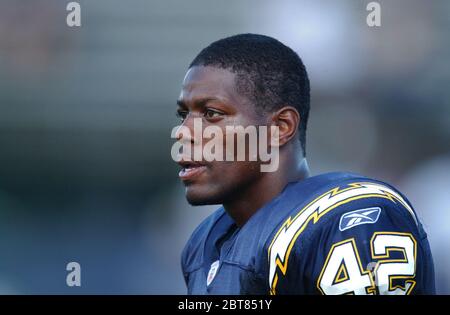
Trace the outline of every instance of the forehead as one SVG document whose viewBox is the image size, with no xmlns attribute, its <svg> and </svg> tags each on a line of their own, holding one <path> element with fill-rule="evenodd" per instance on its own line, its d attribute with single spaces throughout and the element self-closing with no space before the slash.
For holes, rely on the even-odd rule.
<svg viewBox="0 0 450 315">
<path fill-rule="evenodd" d="M 198 98 L 213 97 L 226 100 L 232 102 L 237 102 L 242 101 L 242 97 L 237 93 L 235 83 L 235 74 L 228 70 L 209 66 L 194 66 L 188 70 L 184 78 L 180 95 L 180 99 L 186 102 L 192 101 Z"/>
</svg>

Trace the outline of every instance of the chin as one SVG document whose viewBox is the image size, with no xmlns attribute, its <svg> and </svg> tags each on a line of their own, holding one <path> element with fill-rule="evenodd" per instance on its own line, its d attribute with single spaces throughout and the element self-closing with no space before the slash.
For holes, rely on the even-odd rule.
<svg viewBox="0 0 450 315">
<path fill-rule="evenodd" d="M 196 189 L 192 187 L 187 187 L 186 190 L 186 198 L 189 204 L 193 206 L 195 206 L 221 204 L 223 203 L 223 198 L 221 198 L 219 194 L 212 193 L 211 191 L 203 191 L 200 189 Z"/>
</svg>

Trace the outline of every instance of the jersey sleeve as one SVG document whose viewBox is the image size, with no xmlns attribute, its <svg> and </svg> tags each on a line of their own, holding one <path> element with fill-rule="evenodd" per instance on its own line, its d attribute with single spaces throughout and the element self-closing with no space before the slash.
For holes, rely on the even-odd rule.
<svg viewBox="0 0 450 315">
<path fill-rule="evenodd" d="M 393 198 L 380 198 L 375 196 L 344 203 L 323 214 L 317 212 L 312 214 L 304 227 L 297 230 L 292 240 L 286 239 L 283 244 L 289 244 L 284 252 L 279 248 L 274 248 L 280 252 L 276 257 L 272 254 L 272 273 L 275 265 L 270 291 L 273 294 L 315 294 L 332 295 L 355 294 L 360 295 L 373 294 L 394 295 L 417 294 L 434 294 L 434 274 L 432 258 L 426 234 L 409 204 Z M 278 238 L 294 224 L 295 218 L 291 218 L 289 224 L 279 231 Z"/>
</svg>

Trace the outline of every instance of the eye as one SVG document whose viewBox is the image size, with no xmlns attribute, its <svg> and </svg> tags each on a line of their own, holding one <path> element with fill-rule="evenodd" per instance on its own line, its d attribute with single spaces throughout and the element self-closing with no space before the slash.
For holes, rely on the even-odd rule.
<svg viewBox="0 0 450 315">
<path fill-rule="evenodd" d="M 221 112 L 213 109 L 206 109 L 204 113 L 204 117 L 208 119 L 211 119 L 218 118 L 224 115 L 225 114 Z"/>
<path fill-rule="evenodd" d="M 176 113 L 176 116 L 183 122 L 186 118 L 188 114 L 188 110 L 178 109 Z"/>
</svg>

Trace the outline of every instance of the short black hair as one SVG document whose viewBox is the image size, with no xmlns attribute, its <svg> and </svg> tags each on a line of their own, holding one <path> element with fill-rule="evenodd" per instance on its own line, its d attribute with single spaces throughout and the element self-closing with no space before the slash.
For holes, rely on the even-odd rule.
<svg viewBox="0 0 450 315">
<path fill-rule="evenodd" d="M 276 110 L 288 105 L 296 108 L 302 118 L 299 127 L 299 134 L 303 155 L 306 155 L 306 130 L 310 106 L 310 89 L 308 76 L 304 64 L 296 52 L 279 41 L 271 37 L 257 34 L 240 34 L 215 41 L 199 53 L 188 67 L 199 66 L 214 66 L 229 70 L 236 74 L 237 80 L 236 85 L 239 93 L 247 97 L 256 107 L 267 111 Z"/>
</svg>

